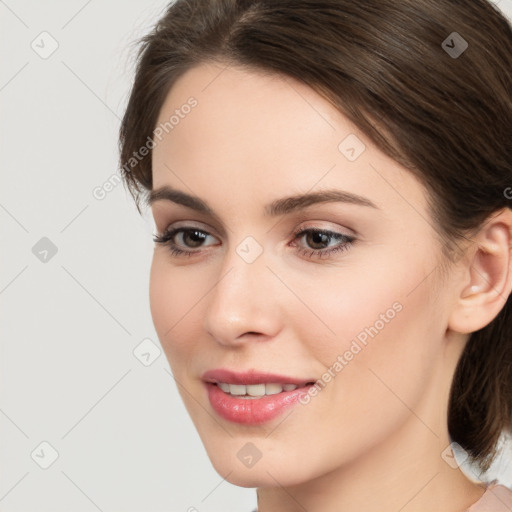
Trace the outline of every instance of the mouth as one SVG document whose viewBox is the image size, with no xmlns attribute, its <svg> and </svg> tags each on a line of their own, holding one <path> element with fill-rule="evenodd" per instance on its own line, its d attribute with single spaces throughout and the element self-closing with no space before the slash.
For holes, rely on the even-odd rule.
<svg viewBox="0 0 512 512">
<path fill-rule="evenodd" d="M 313 383 L 308 382 L 301 385 L 291 384 L 265 383 L 244 385 L 219 382 L 205 382 L 207 397 L 214 412 L 224 419 L 234 423 L 249 425 L 258 425 L 275 419 L 291 407 L 296 406 L 309 391 Z M 269 394 L 266 393 L 268 385 Z"/>
<path fill-rule="evenodd" d="M 216 386 L 221 389 L 224 393 L 233 397 L 244 399 L 259 399 L 266 396 L 270 396 L 292 391 L 314 385 L 313 381 L 309 382 L 296 384 L 288 383 L 269 383 L 247 384 L 219 382 L 210 382 L 209 384 Z"/>
<path fill-rule="evenodd" d="M 206 390 L 206 394 L 213 411 L 222 418 L 231 422 L 249 426 L 262 424 L 274 420 L 288 409 L 299 403 L 317 381 L 313 379 L 304 379 L 252 370 L 241 373 L 226 369 L 218 369 L 205 372 L 202 377 Z"/>
</svg>

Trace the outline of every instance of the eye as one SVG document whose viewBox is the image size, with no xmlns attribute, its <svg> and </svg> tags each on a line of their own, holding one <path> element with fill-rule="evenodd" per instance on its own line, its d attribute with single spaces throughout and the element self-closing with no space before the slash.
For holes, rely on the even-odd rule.
<svg viewBox="0 0 512 512">
<path fill-rule="evenodd" d="M 171 254 L 178 256 L 179 255 L 190 255 L 199 251 L 193 250 L 181 249 L 176 242 L 174 238 L 181 238 L 182 247 L 183 246 L 193 249 L 200 248 L 205 240 L 209 237 L 213 237 L 209 233 L 198 228 L 188 227 L 181 227 L 166 231 L 161 235 L 155 235 L 153 241 L 156 243 L 168 246 Z"/>
<path fill-rule="evenodd" d="M 356 238 L 342 233 L 314 228 L 307 228 L 294 232 L 291 247 L 297 247 L 297 240 L 304 239 L 308 247 L 301 246 L 297 249 L 299 253 L 309 258 L 326 258 L 337 252 L 348 250 L 353 244 Z M 165 231 L 162 235 L 154 235 L 153 242 L 163 245 L 168 246 L 170 253 L 174 256 L 190 256 L 194 254 L 199 254 L 202 247 L 207 247 L 211 245 L 216 245 L 214 243 L 204 244 L 208 237 L 215 238 L 209 233 L 198 228 L 185 226 L 187 227 L 180 227 Z"/>
<path fill-rule="evenodd" d="M 355 237 L 332 231 L 315 228 L 306 228 L 294 233 L 294 241 L 291 245 L 296 247 L 296 241 L 304 239 L 309 248 L 305 247 L 298 248 L 300 253 L 308 257 L 315 257 L 319 258 L 328 257 L 337 252 L 348 250 L 353 244 L 356 239 Z M 329 248 L 332 241 L 337 242 Z"/>
</svg>

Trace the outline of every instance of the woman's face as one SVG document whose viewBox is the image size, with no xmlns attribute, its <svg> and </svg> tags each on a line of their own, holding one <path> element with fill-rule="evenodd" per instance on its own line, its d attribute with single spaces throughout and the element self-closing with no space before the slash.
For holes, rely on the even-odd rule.
<svg viewBox="0 0 512 512">
<path fill-rule="evenodd" d="M 425 189 L 408 171 L 377 150 L 344 116 L 307 86 L 291 79 L 204 63 L 183 75 L 171 90 L 159 115 L 159 136 L 153 151 L 153 192 L 165 187 L 181 195 L 157 194 L 151 204 L 158 234 L 180 228 L 171 238 L 172 246 L 156 243 L 151 271 L 150 300 L 153 321 L 182 397 L 215 468 L 230 481 L 241 486 L 291 485 L 316 477 L 374 453 L 384 454 L 399 435 L 425 447 L 439 442 L 439 454 L 445 446 L 441 433 L 446 427 L 444 406 L 453 367 L 446 365 L 446 333 L 450 308 L 450 287 L 438 288 L 440 250 L 427 210 Z M 265 390 L 267 398 L 236 398 L 233 393 L 259 395 Z M 333 192 L 321 202 L 318 193 Z M 309 383 L 318 381 L 316 394 Z M 292 391 L 285 383 L 299 386 Z"/>
</svg>

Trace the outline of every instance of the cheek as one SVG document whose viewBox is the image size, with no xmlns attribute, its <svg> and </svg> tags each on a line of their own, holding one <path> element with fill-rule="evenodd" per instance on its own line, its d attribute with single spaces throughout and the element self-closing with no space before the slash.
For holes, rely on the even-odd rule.
<svg viewBox="0 0 512 512">
<path fill-rule="evenodd" d="M 155 253 L 151 265 L 149 290 L 150 308 L 154 326 L 172 369 L 180 371 L 184 367 L 183 363 L 191 358 L 196 341 L 201 339 L 200 330 L 201 322 L 191 321 L 196 313 L 196 309 L 200 307 L 200 301 L 206 290 L 199 289 L 192 284 L 194 281 L 187 270 L 170 265 L 163 254 Z"/>
<path fill-rule="evenodd" d="M 347 405 L 347 400 L 355 412 L 372 410 L 376 416 L 384 415 L 387 407 L 403 409 L 400 399 L 409 405 L 418 400 L 435 367 L 435 361 L 440 349 L 443 331 L 440 318 L 436 314 L 436 307 L 429 294 L 433 276 L 426 277 L 434 266 L 416 254 L 410 254 L 405 262 L 391 256 L 387 261 L 365 265 L 365 272 L 353 272 L 348 269 L 340 269 L 340 279 L 316 278 L 316 282 L 306 283 L 303 298 L 334 333 L 329 334 L 325 328 L 321 339 L 317 333 L 316 338 L 323 341 L 312 344 L 313 338 L 307 340 L 311 318 L 301 320 L 296 333 L 303 332 L 302 340 L 310 346 L 311 355 L 324 366 L 324 381 L 328 381 L 325 388 L 330 399 Z"/>
</svg>

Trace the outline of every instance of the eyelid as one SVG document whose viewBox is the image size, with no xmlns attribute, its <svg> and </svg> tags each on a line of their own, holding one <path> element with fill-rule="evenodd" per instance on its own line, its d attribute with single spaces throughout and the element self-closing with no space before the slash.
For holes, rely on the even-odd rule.
<svg viewBox="0 0 512 512">
<path fill-rule="evenodd" d="M 216 234 L 216 229 L 206 223 L 198 221 L 190 221 L 185 220 L 181 221 L 168 222 L 163 223 L 164 227 L 163 229 L 157 229 L 160 234 L 164 234 L 170 231 L 173 231 L 179 229 L 187 230 L 192 229 L 196 229 L 200 231 L 205 232 L 211 236 L 214 236 L 215 238 L 219 238 Z"/>
<path fill-rule="evenodd" d="M 168 205 L 161 209 L 158 208 L 158 203 L 154 203 L 152 210 L 156 224 L 164 225 L 164 229 L 158 232 L 165 232 L 172 223 L 173 227 L 185 227 L 180 225 L 181 222 L 186 223 L 186 227 L 190 226 L 190 223 L 199 223 L 203 226 L 191 226 L 203 229 L 213 236 L 225 238 L 229 232 L 233 234 L 233 230 L 229 226 L 225 226 L 222 222 L 213 224 L 208 223 L 213 219 L 207 215 L 177 204 L 177 211 L 169 210 Z M 280 225 L 298 224 L 303 223 L 316 222 L 323 223 L 327 222 L 334 225 L 334 231 L 338 231 L 341 225 L 336 221 L 339 213 L 337 209 L 332 209 L 333 206 L 339 206 L 332 203 L 320 203 L 307 206 L 301 210 L 285 214 L 279 221 L 273 223 L 265 232 L 268 233 L 274 230 L 276 226 Z M 354 221 L 353 213 L 349 211 L 349 216 L 342 211 L 339 220 L 344 229 L 348 231 L 347 235 L 359 237 L 361 236 L 358 231 L 344 226 L 344 221 L 350 220 Z M 313 225 L 311 229 L 329 229 Z M 320 215 L 321 218 L 313 218 L 312 215 Z M 195 217 L 202 220 L 190 220 L 191 217 Z M 327 221 L 325 217 L 330 217 L 333 221 Z M 167 219 L 181 219 L 179 220 L 169 220 Z M 174 226 L 175 223 L 179 224 Z"/>
<path fill-rule="evenodd" d="M 338 226 L 334 227 L 325 227 L 320 223 L 327 221 L 313 220 L 304 221 L 305 223 L 301 224 L 296 228 L 292 231 L 293 235 L 297 235 L 303 231 L 308 230 L 320 231 L 331 232 L 349 237 L 358 237 L 358 233 L 355 231 L 345 226 L 343 227 Z M 333 224 L 332 222 L 329 224 Z"/>
<path fill-rule="evenodd" d="M 204 216 L 205 220 L 199 220 L 204 215 L 199 212 L 185 213 L 180 209 L 177 213 L 170 213 L 167 209 L 157 212 L 157 210 L 153 211 L 153 215 L 156 229 L 160 233 L 164 233 L 172 229 L 183 228 L 196 228 L 207 232 L 216 238 L 225 237 L 227 233 L 225 228 L 221 225 L 218 226 L 210 224 L 207 219 L 211 219 L 207 216 Z M 193 216 L 198 220 L 191 220 Z M 158 227 L 162 225 L 162 229 Z"/>
</svg>

